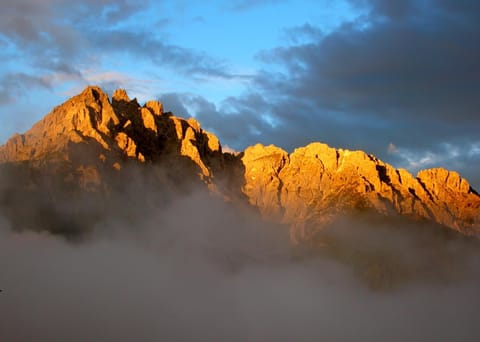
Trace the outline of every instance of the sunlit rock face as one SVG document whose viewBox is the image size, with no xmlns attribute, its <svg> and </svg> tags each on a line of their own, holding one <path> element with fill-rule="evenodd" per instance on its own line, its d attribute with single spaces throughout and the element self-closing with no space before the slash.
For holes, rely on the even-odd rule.
<svg viewBox="0 0 480 342">
<path fill-rule="evenodd" d="M 2 162 L 27 162 L 34 166 L 66 164 L 70 167 L 71 177 L 77 178 L 80 185 L 84 183 L 80 179 L 89 178 L 97 178 L 89 185 L 103 186 L 101 176 L 110 177 L 110 173 L 101 171 L 119 171 L 127 163 L 137 162 L 144 163 L 161 163 L 166 171 L 176 178 L 187 177 L 196 178 L 214 188 L 212 180 L 216 169 L 223 167 L 223 156 L 220 143 L 215 136 L 203 130 L 194 119 L 187 120 L 175 117 L 170 113 L 163 113 L 163 105 L 157 101 L 150 101 L 141 107 L 135 99 L 131 100 L 124 90 L 116 90 L 111 99 L 98 87 L 88 87 L 80 94 L 70 99 L 56 108 L 24 134 L 13 136 L 0 150 L 0 158 Z"/>
<path fill-rule="evenodd" d="M 111 127 L 118 125 L 119 119 L 113 110 L 108 98 L 99 88 L 89 87 L 80 94 L 72 98 L 60 106 L 56 107 L 53 111 L 38 122 L 25 134 L 18 134 L 11 138 L 0 150 L 0 156 L 3 161 L 20 161 L 41 159 L 54 154 L 59 158 L 67 158 L 67 147 L 70 142 L 77 143 L 83 141 L 93 140 L 107 150 L 109 145 L 106 139 Z"/>
<path fill-rule="evenodd" d="M 263 214 L 267 217 L 290 224 L 292 228 L 292 240 L 297 241 L 307 239 L 312 236 L 323 226 L 343 214 L 356 211 L 372 211 L 384 215 L 402 215 L 417 219 L 431 220 L 466 234 L 474 235 L 480 233 L 480 197 L 458 173 L 440 169 L 423 170 L 415 177 L 405 170 L 395 168 L 361 151 L 351 151 L 332 148 L 322 143 L 312 143 L 305 147 L 298 148 L 290 154 L 272 145 L 268 146 L 256 145 L 245 150 L 242 160 L 245 166 L 245 183 L 243 190 L 253 205 L 258 206 Z"/>
<path fill-rule="evenodd" d="M 415 177 L 405 170 L 395 168 L 362 151 L 351 151 L 332 148 L 325 144 L 313 143 L 289 153 L 276 146 L 255 145 L 238 154 L 224 153 L 217 136 L 202 129 L 195 119 L 183 119 L 163 111 L 163 105 L 157 101 L 149 101 L 142 106 L 135 99 L 131 100 L 125 90 L 116 90 L 111 99 L 98 87 L 88 87 L 81 93 L 57 107 L 25 133 L 13 136 L 0 150 L 0 161 L 15 177 L 22 175 L 19 187 L 28 192 L 37 189 L 39 193 L 54 193 L 50 189 L 55 186 L 66 188 L 69 194 L 88 193 L 110 196 L 132 182 L 147 182 L 161 193 L 192 183 L 235 203 L 248 202 L 266 219 L 290 225 L 292 241 L 297 242 L 309 239 L 325 226 L 346 213 L 367 212 L 387 217 L 399 216 L 435 222 L 467 235 L 480 234 L 480 197 L 458 173 L 440 169 L 423 170 Z M 151 170 L 147 173 L 134 174 L 127 172 L 133 167 L 140 170 Z"/>
</svg>

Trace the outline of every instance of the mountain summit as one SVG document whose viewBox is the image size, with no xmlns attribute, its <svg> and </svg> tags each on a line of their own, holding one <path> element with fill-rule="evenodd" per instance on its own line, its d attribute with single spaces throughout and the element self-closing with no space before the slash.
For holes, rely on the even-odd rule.
<svg viewBox="0 0 480 342">
<path fill-rule="evenodd" d="M 238 154 L 223 152 L 218 137 L 202 129 L 195 119 L 183 119 L 163 110 L 163 105 L 157 101 L 150 101 L 141 106 L 136 99 L 130 99 L 124 90 L 116 90 L 111 99 L 98 87 L 91 86 L 57 107 L 25 133 L 15 135 L 0 148 L 0 159 L 2 170 L 2 202 L 10 204 L 36 193 L 44 202 L 47 197 L 51 204 L 59 205 L 58 192 L 51 189 L 62 189 L 62 200 L 88 196 L 110 198 L 134 178 L 136 182 L 147 182 L 161 193 L 199 186 L 233 203 L 248 203 L 259 210 L 265 219 L 290 225 L 291 241 L 298 242 L 310 239 L 320 230 L 344 214 L 369 212 L 382 217 L 400 217 L 418 221 L 433 222 L 466 235 L 480 235 L 480 196 L 458 173 L 439 168 L 420 171 L 415 177 L 405 169 L 397 169 L 364 152 L 336 149 L 317 142 L 296 149 L 290 154 L 276 146 L 255 145 Z"/>
</svg>

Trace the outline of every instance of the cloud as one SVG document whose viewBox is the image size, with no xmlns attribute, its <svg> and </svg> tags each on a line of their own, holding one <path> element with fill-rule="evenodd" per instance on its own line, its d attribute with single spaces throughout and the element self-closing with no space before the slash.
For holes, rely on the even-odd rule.
<svg viewBox="0 0 480 342">
<path fill-rule="evenodd" d="M 420 154 L 429 151 L 436 154 L 442 153 L 444 145 L 465 146 L 460 158 L 464 158 L 469 145 L 478 143 L 480 96 L 480 80 L 477 72 L 480 68 L 480 47 L 476 43 L 480 27 L 480 11 L 474 11 L 479 6 L 467 1 L 351 1 L 354 6 L 365 9 L 364 15 L 333 30 L 327 34 L 321 34 L 313 22 L 294 28 L 294 32 L 303 32 L 300 42 L 259 53 L 258 57 L 266 66 L 251 83 L 251 92 L 234 100 L 233 111 L 236 115 L 216 115 L 211 119 L 203 118 L 221 135 L 232 137 L 230 130 L 232 125 L 244 134 L 241 140 L 227 143 L 237 148 L 244 148 L 247 141 L 254 142 L 259 135 L 263 140 L 275 143 L 289 150 L 312 141 L 323 141 L 337 147 L 366 150 L 387 161 L 395 161 L 394 155 L 386 153 L 385 147 L 393 140 L 398 148 Z M 253 94 L 262 97 L 267 106 L 248 100 Z"/>
<path fill-rule="evenodd" d="M 184 118 L 188 118 L 192 116 L 187 109 L 183 103 L 182 99 L 183 95 L 176 93 L 167 93 L 159 96 L 159 100 L 163 103 L 165 111 L 174 113 L 177 116 Z"/>
<path fill-rule="evenodd" d="M 82 6 L 66 7 L 66 1 L 56 0 L 47 0 L 42 2 L 26 0 L 19 1 L 7 1 L 0 15 L 0 35 L 13 44 L 20 55 L 29 56 L 31 64 L 41 68 L 65 69 L 66 65 L 72 65 L 69 60 L 73 61 L 78 52 L 85 46 L 86 40 L 82 37 L 81 33 L 70 26 L 69 20 Z M 91 13 L 98 13 L 96 10 Z"/>
<path fill-rule="evenodd" d="M 0 15 L 0 40 L 6 47 L 2 53 L 4 64 L 0 69 L 0 104 L 11 104 L 10 87 L 20 95 L 31 86 L 35 89 L 64 78 L 80 85 L 96 79 L 115 68 L 109 64 L 124 55 L 146 67 L 150 65 L 176 73 L 198 83 L 214 80 L 240 80 L 249 87 L 243 95 L 228 97 L 221 103 L 213 104 L 209 98 L 180 92 L 177 99 L 170 88 L 167 95 L 181 113 L 197 116 L 203 125 L 217 133 L 225 144 L 239 150 L 258 141 L 277 144 L 289 150 L 312 141 L 323 141 L 337 147 L 366 150 L 389 162 L 396 162 L 399 157 L 384 148 L 393 141 L 398 149 L 411 152 L 415 156 L 443 153 L 443 144 L 468 147 L 479 142 L 477 131 L 480 124 L 476 109 L 480 107 L 478 70 L 480 58 L 480 49 L 476 43 L 480 30 L 479 5 L 471 1 L 412 1 L 349 0 L 350 6 L 362 15 L 327 32 L 322 31 L 319 24 L 313 21 L 284 30 L 285 45 L 258 53 L 257 60 L 264 62 L 262 70 L 246 75 L 232 71 L 227 60 L 213 56 L 207 52 L 178 45 L 166 38 L 164 21 L 153 30 L 145 15 L 156 11 L 158 4 L 150 3 L 140 6 L 130 1 L 84 1 L 76 4 L 62 0 L 7 0 Z M 269 1 L 237 1 L 230 6 L 242 10 L 277 3 Z M 109 89 L 123 84 L 126 79 L 115 77 L 101 84 Z M 11 71 L 15 61 L 21 61 L 26 70 Z M 85 74 L 90 67 L 99 71 L 98 77 Z M 465 155 L 461 152 L 457 160 L 464 158 L 463 167 L 469 167 Z M 11 74 L 22 74 L 26 77 L 11 80 Z"/>
<path fill-rule="evenodd" d="M 39 88 L 50 89 L 51 85 L 50 81 L 44 77 L 32 76 L 25 73 L 10 73 L 3 76 L 0 80 L 0 106 L 3 105 L 13 103 L 18 101 L 18 97 L 20 97 L 32 89 Z"/>
<path fill-rule="evenodd" d="M 211 56 L 206 52 L 188 48 L 168 41 L 166 31 L 169 22 L 151 14 L 162 13 L 162 3 L 142 2 L 141 6 L 135 2 L 127 0 L 116 1 L 110 0 L 73 2 L 64 0 L 26 0 L 12 1 L 3 1 L 0 13 L 0 55 L 2 62 L 0 69 L 0 106 L 3 110 L 4 125 L 0 133 L 0 140 L 4 141 L 15 132 L 24 131 L 68 96 L 73 96 L 88 84 L 97 84 L 109 92 L 119 87 L 127 89 L 143 100 L 149 100 L 160 82 L 173 73 L 174 77 L 193 79 L 196 84 L 218 80 L 248 80 L 250 76 L 233 73 L 225 60 Z"/>
<path fill-rule="evenodd" d="M 187 195 L 174 195 L 166 202 L 152 200 L 166 195 L 146 186 L 137 201 L 129 200 L 131 184 L 125 184 L 123 195 L 110 199 L 121 207 L 129 204 L 125 211 L 111 211 L 97 217 L 94 233 L 89 239 L 74 244 L 45 233 L 11 231 L 11 223 L 2 216 L 0 226 L 0 261 L 2 268 L 0 279 L 0 339 L 7 341 L 45 340 L 56 341 L 74 341 L 97 340 L 108 341 L 157 340 L 196 341 L 228 340 L 233 341 L 405 340 L 413 341 L 444 340 L 470 341 L 480 334 L 477 322 L 480 305 L 478 294 L 478 259 L 455 260 L 466 250 L 452 241 L 441 240 L 443 244 L 432 249 L 436 243 L 426 239 L 416 243 L 403 234 L 409 229 L 383 232 L 378 224 L 365 235 L 361 223 L 345 221 L 337 236 L 350 236 L 350 243 L 357 246 L 367 241 L 368 250 L 378 253 L 384 251 L 415 265 L 422 265 L 427 260 L 446 265 L 447 272 L 468 270 L 466 277 L 442 278 L 443 269 L 427 267 L 420 279 L 389 291 L 376 292 L 368 289 L 348 266 L 325 257 L 292 258 L 282 227 L 263 224 L 253 212 L 237 212 L 224 203 L 204 193 L 195 191 Z M 437 273 L 440 280 L 427 280 Z M 70 202 L 61 207 L 68 212 Z M 96 203 L 83 203 L 89 208 Z"/>
<path fill-rule="evenodd" d="M 0 38 L 6 43 L 8 48 L 0 53 L 4 59 L 4 64 L 0 69 L 0 74 L 4 75 L 0 82 L 2 90 L 2 104 L 9 101 L 5 94 L 10 91 L 17 97 L 23 96 L 27 92 L 39 87 L 53 88 L 52 82 L 65 80 L 77 82 L 83 80 L 81 73 L 82 65 L 95 64 L 96 54 L 89 51 L 91 41 L 90 30 L 85 30 L 81 25 L 88 19 L 94 21 L 99 25 L 109 23 L 113 20 L 124 20 L 135 12 L 127 1 L 84 1 L 77 3 L 61 0 L 52 0 L 38 1 L 26 0 L 12 1 L 8 0 L 2 4 L 2 10 L 0 14 Z M 13 74 L 16 80 L 11 80 Z"/>
<path fill-rule="evenodd" d="M 399 151 L 397 147 L 392 143 L 389 143 L 387 147 L 387 151 L 389 154 L 398 153 Z"/>
<path fill-rule="evenodd" d="M 164 103 L 166 109 L 181 117 L 195 117 L 205 129 L 209 130 L 218 135 L 222 143 L 227 145 L 231 144 L 233 149 L 240 150 L 244 147 L 257 142 L 271 143 L 268 139 L 274 134 L 273 127 L 270 117 L 262 114 L 263 109 L 267 110 L 271 107 L 260 94 L 250 94 L 238 97 L 229 97 L 222 101 L 219 107 L 205 98 L 194 94 L 184 93 L 173 93 L 160 96 L 160 100 Z"/>
<path fill-rule="evenodd" d="M 142 95 L 152 87 L 152 80 L 135 78 L 128 74 L 111 70 L 105 71 L 94 69 L 89 69 L 85 70 L 82 70 L 82 76 L 83 82 L 78 87 L 71 91 L 72 92 L 71 97 L 82 91 L 85 86 L 90 85 L 98 85 L 108 93 L 111 94 L 117 89 L 126 89 L 128 93 L 133 93 Z"/>
<path fill-rule="evenodd" d="M 113 54 L 123 52 L 129 53 L 133 58 L 139 58 L 150 61 L 159 66 L 166 66 L 174 69 L 179 73 L 193 77 L 200 77 L 204 76 L 230 79 L 247 77 L 243 75 L 231 74 L 225 61 L 211 57 L 207 53 L 183 47 L 165 42 L 160 37 L 153 35 L 148 31 L 124 29 L 118 29 L 112 30 L 103 28 L 99 30 L 91 30 L 93 49 L 99 51 L 108 51 Z"/>
<path fill-rule="evenodd" d="M 404 18 L 410 15 L 418 9 L 420 2 L 413 0 L 394 0 L 386 2 L 379 0 L 349 0 L 350 3 L 361 8 L 366 7 L 371 11 L 369 15 L 376 16 L 385 16 L 389 18 L 395 19 L 399 19 Z"/>
<path fill-rule="evenodd" d="M 461 176 L 467 179 L 472 186 L 476 190 L 480 189 L 480 176 L 477 171 L 480 166 L 480 152 L 478 148 L 479 143 L 467 143 L 458 145 L 445 143 L 440 145 L 434 150 L 420 150 L 395 147 L 394 151 L 391 155 L 391 161 L 398 167 L 408 169 L 415 173 L 422 169 L 437 167 L 441 167 L 457 171 L 461 174 Z"/>
<path fill-rule="evenodd" d="M 81 80 L 82 69 L 99 68 L 120 56 L 125 56 L 164 68 L 174 70 L 179 74 L 205 79 L 212 78 L 234 79 L 250 77 L 230 72 L 229 67 L 223 59 L 210 56 L 206 52 L 184 47 L 168 42 L 162 30 L 165 25 L 165 20 L 147 19 L 146 13 L 157 11 L 159 4 L 144 2 L 141 6 L 129 0 L 115 1 L 110 0 L 73 2 L 62 0 L 50 0 L 40 1 L 26 0 L 12 1 L 8 0 L 0 14 L 0 37 L 2 42 L 10 48 L 3 52 L 4 63 L 4 74 L 11 73 L 11 67 L 22 68 L 22 72 L 32 76 L 40 74 L 50 77 L 59 73 L 68 74 Z M 2 102 L 8 101 L 3 94 Z M 151 31 L 151 25 L 155 26 L 156 30 Z"/>
<path fill-rule="evenodd" d="M 280 48 L 272 52 L 269 61 L 279 61 L 288 68 L 289 83 L 285 83 L 283 79 L 262 79 L 260 84 L 265 92 L 281 89 L 292 103 L 306 101 L 313 109 L 309 115 L 318 116 L 319 120 L 325 119 L 331 112 L 336 117 L 329 120 L 332 125 L 341 115 L 346 129 L 351 123 L 365 126 L 362 134 L 366 137 L 375 132 L 381 135 L 393 134 L 403 144 L 427 144 L 433 140 L 456 138 L 459 134 L 451 129 L 452 122 L 463 131 L 463 136 L 475 137 L 474 129 L 480 122 L 474 110 L 480 103 L 474 94 L 478 84 L 476 77 L 471 71 L 476 69 L 479 51 L 470 50 L 472 41 L 457 31 L 458 38 L 453 46 L 435 33 L 422 32 L 422 28 L 392 24 L 383 24 L 363 32 L 350 27 L 334 33 L 319 41 L 289 48 Z M 282 112 L 277 114 L 281 117 L 289 114 Z M 300 118 L 298 124 L 305 122 Z M 386 128 L 379 131 L 378 126 Z M 426 131 L 430 134 L 421 134 Z"/>
</svg>

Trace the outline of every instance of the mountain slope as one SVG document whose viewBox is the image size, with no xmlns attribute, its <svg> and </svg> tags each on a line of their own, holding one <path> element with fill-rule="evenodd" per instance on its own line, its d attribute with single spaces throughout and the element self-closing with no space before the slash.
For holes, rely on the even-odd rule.
<svg viewBox="0 0 480 342">
<path fill-rule="evenodd" d="M 245 191 L 251 203 L 259 207 L 266 216 L 292 225 L 292 240 L 302 240 L 314 234 L 318 228 L 330 222 L 341 214 L 356 211 L 371 210 L 387 216 L 401 215 L 416 219 L 428 220 L 441 224 L 468 235 L 474 235 L 480 233 L 480 197 L 458 173 L 441 169 L 433 169 L 420 171 L 415 178 L 407 170 L 395 168 L 362 151 L 351 151 L 332 148 L 322 143 L 312 143 L 305 147 L 297 148 L 291 155 L 277 147 L 257 145 L 247 148 L 242 159 L 245 166 Z"/>
<path fill-rule="evenodd" d="M 43 230 L 73 238 L 80 237 L 98 226 L 105 217 L 117 216 L 119 220 L 129 220 L 168 205 L 172 199 L 193 189 L 202 189 L 233 198 L 240 196 L 240 190 L 235 193 L 226 190 L 241 188 L 229 184 L 235 182 L 234 173 L 222 172 L 224 168 L 234 169 L 238 160 L 231 155 L 222 153 L 220 144 L 215 136 L 203 130 L 194 119 L 185 120 L 163 112 L 161 103 L 152 100 L 141 107 L 136 100 L 130 100 L 124 90 L 115 91 L 111 100 L 99 87 L 88 87 L 81 93 L 57 107 L 25 133 L 13 136 L 0 150 L 0 207 L 3 213 L 16 229 Z"/>
<path fill-rule="evenodd" d="M 214 187 L 213 181 L 214 173 L 222 168 L 224 163 L 228 164 L 229 154 L 223 154 L 218 139 L 213 135 L 203 130 L 194 119 L 185 120 L 163 112 L 162 104 L 156 101 L 150 101 L 141 107 L 136 100 L 130 100 L 124 90 L 119 90 L 114 93 L 111 101 L 99 87 L 88 87 L 80 94 L 70 99 L 56 108 L 24 134 L 18 134 L 9 139 L 5 145 L 0 148 L 0 162 L 5 163 L 27 163 L 32 167 L 42 168 L 48 165 L 62 164 L 71 168 L 74 172 L 78 183 L 83 184 L 83 189 L 100 190 L 113 172 L 121 170 L 128 163 L 162 164 L 170 177 L 177 178 L 196 176 L 210 186 Z"/>
<path fill-rule="evenodd" d="M 297 149 L 291 154 L 275 146 L 255 145 L 236 155 L 223 152 L 219 141 L 214 135 L 202 129 L 195 119 L 185 120 L 163 112 L 163 104 L 152 100 L 141 106 L 122 90 L 115 91 L 111 100 L 99 87 L 88 87 L 81 93 L 56 108 L 24 134 L 13 136 L 0 150 L 0 160 L 3 169 L 2 186 L 2 202 L 13 206 L 14 198 L 19 203 L 31 193 L 36 193 L 43 202 L 46 193 L 50 206 L 57 208 L 60 202 L 77 198 L 80 202 L 85 195 L 111 198 L 128 184 L 141 181 L 165 195 L 171 190 L 187 189 L 193 185 L 202 187 L 235 203 L 248 202 L 259 210 L 265 218 L 290 225 L 292 242 L 312 239 L 319 230 L 345 214 L 360 212 L 367 212 L 384 217 L 406 217 L 410 219 L 431 221 L 467 235 L 478 235 L 480 231 L 480 197 L 458 173 L 440 169 L 423 170 L 415 177 L 405 170 L 395 168 L 364 152 L 335 149 L 318 142 Z M 11 216 L 20 216 L 14 210 Z"/>
</svg>

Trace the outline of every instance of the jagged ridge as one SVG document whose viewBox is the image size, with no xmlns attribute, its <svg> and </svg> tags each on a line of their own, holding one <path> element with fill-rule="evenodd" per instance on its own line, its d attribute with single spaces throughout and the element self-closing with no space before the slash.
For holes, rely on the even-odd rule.
<svg viewBox="0 0 480 342">
<path fill-rule="evenodd" d="M 214 170 L 220 167 L 224 158 L 219 141 L 213 134 L 203 130 L 195 119 L 185 120 L 174 116 L 170 113 L 163 113 L 163 105 L 157 101 L 150 101 L 141 107 L 135 99 L 131 101 L 124 90 L 115 91 L 111 102 L 106 94 L 98 87 L 88 87 L 80 94 L 70 99 L 56 108 L 24 134 L 17 134 L 7 141 L 0 149 L 0 159 L 3 163 L 10 162 L 28 162 L 33 165 L 43 165 L 47 163 L 67 162 L 78 171 L 80 183 L 89 183 L 93 190 L 101 186 L 102 178 L 98 168 L 120 170 L 126 161 L 144 163 L 164 163 L 170 170 L 172 175 L 185 175 L 185 169 L 195 169 L 195 173 L 206 183 L 214 188 L 213 177 Z"/>
<path fill-rule="evenodd" d="M 170 113 L 164 113 L 162 104 L 151 100 L 141 107 L 136 99 L 131 100 L 123 89 L 115 91 L 111 100 L 99 87 L 88 87 L 81 93 L 56 108 L 24 134 L 17 134 L 0 148 L 0 161 L 5 164 L 27 163 L 29 168 L 52 169 L 50 176 L 61 177 L 85 190 L 96 192 L 108 190 L 110 178 L 128 164 L 160 165 L 166 170 L 167 178 L 175 182 L 183 182 L 187 179 L 195 179 L 212 191 L 231 199 L 240 199 L 242 194 L 268 218 L 290 224 L 292 228 L 292 240 L 299 241 L 310 238 L 321 227 L 344 213 L 367 210 L 388 216 L 400 215 L 433 221 L 468 235 L 475 235 L 480 233 L 480 197 L 458 173 L 441 169 L 423 170 L 415 177 L 405 170 L 395 168 L 364 152 L 335 149 L 318 142 L 297 149 L 291 154 L 275 146 L 254 145 L 238 155 L 223 152 L 217 137 L 201 128 L 195 119 L 181 119 Z"/>
<path fill-rule="evenodd" d="M 242 161 L 246 168 L 245 173 L 246 183 L 244 189 L 252 204 L 256 205 L 267 216 L 293 225 L 292 236 L 293 240 L 302 240 L 314 234 L 317 228 L 329 222 L 340 214 L 353 210 L 372 210 L 385 215 L 404 215 L 417 219 L 431 220 L 466 234 L 476 235 L 480 230 L 480 197 L 458 173 L 439 168 L 420 171 L 415 178 L 407 170 L 395 168 L 362 151 L 352 151 L 332 148 L 325 144 L 313 143 L 305 147 L 298 148 L 291 154 L 275 146 L 256 145 L 246 149 Z"/>
</svg>

